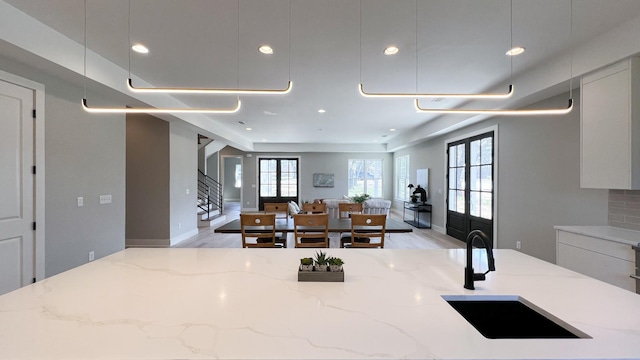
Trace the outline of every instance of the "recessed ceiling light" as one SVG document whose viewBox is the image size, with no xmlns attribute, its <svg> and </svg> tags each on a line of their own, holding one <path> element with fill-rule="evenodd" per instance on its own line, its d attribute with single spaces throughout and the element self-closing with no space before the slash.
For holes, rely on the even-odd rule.
<svg viewBox="0 0 640 360">
<path fill-rule="evenodd" d="M 506 52 L 506 55 L 510 56 L 514 56 L 522 54 L 525 50 L 525 48 L 523 47 L 517 46 L 511 49 Z"/>
<path fill-rule="evenodd" d="M 392 46 L 389 46 L 384 50 L 384 54 L 387 55 L 394 55 L 398 53 L 399 52 L 399 48 L 395 46 L 391 45 Z"/>
<path fill-rule="evenodd" d="M 327 111 L 323 109 L 319 109 L 318 112 L 319 113 L 324 113 Z"/>
<path fill-rule="evenodd" d="M 388 129 L 392 132 L 396 131 L 396 129 L 394 128 L 390 128 L 392 129 Z"/>
<path fill-rule="evenodd" d="M 147 54 L 149 51 L 147 47 L 142 44 L 137 43 L 137 44 L 132 45 L 132 50 L 138 53 L 145 54 Z"/>
<path fill-rule="evenodd" d="M 268 55 L 272 55 L 274 52 L 273 48 L 268 45 L 261 45 L 259 48 L 260 53 Z"/>
<path fill-rule="evenodd" d="M 250 127 L 246 127 L 245 130 L 250 131 L 253 129 Z"/>
</svg>

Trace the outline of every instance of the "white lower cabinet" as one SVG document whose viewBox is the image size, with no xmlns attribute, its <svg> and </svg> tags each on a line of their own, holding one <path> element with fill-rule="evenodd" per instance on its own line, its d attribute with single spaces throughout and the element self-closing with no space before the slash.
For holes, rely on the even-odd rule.
<svg viewBox="0 0 640 360">
<path fill-rule="evenodd" d="M 636 291 L 635 280 L 629 276 L 635 273 L 635 254 L 631 245 L 602 238 L 560 230 L 556 228 L 557 239 L 557 265 L 634 292 Z"/>
</svg>

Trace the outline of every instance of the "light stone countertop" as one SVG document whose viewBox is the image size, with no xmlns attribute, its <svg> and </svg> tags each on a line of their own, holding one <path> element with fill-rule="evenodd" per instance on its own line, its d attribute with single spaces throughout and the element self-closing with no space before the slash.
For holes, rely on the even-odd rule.
<svg viewBox="0 0 640 360">
<path fill-rule="evenodd" d="M 634 246 L 640 246 L 640 231 L 610 226 L 554 226 L 554 229 L 570 232 L 582 235 L 590 236 L 611 241 L 617 242 Z"/>
<path fill-rule="evenodd" d="M 345 283 L 296 282 L 299 258 L 313 255 L 314 249 L 127 249 L 4 295 L 0 297 L 0 359 L 305 359 L 538 359 L 571 359 L 640 358 L 640 295 L 604 283 L 512 250 L 495 250 L 496 272 L 489 273 L 485 282 L 476 282 L 476 291 L 463 289 L 464 249 L 441 250 L 389 249 L 328 249 L 328 255 L 341 257 L 345 262 Z M 486 339 L 442 299 L 441 295 L 519 295 L 593 338 L 587 339 Z M 473 256 L 477 273 L 485 268 L 484 253 L 476 249 Z"/>
</svg>

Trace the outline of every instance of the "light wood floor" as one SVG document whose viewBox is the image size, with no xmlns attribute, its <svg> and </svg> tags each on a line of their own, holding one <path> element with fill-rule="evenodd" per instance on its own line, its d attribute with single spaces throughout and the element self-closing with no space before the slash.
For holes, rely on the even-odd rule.
<svg viewBox="0 0 640 360">
<path fill-rule="evenodd" d="M 437 232 L 431 229 L 415 229 L 410 233 L 399 233 L 387 234 L 385 241 L 385 248 L 447 249 L 460 248 L 464 247 L 463 242 L 446 235 Z M 208 228 L 200 228 L 198 235 L 186 240 L 175 246 L 181 248 L 241 248 L 241 242 L 240 234 L 226 234 L 214 233 L 215 227 Z M 228 222 L 239 218 L 239 205 L 233 204 L 229 204 L 225 206 L 225 213 Z M 339 248 L 339 233 L 330 233 L 330 248 Z M 293 249 L 293 235 L 289 234 L 287 246 Z M 392 213 L 391 217 L 397 220 L 402 221 L 400 217 Z"/>
</svg>

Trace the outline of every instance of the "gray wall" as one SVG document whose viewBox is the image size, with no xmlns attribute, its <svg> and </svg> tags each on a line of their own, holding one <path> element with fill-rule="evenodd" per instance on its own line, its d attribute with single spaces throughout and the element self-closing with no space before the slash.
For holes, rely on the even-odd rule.
<svg viewBox="0 0 640 360">
<path fill-rule="evenodd" d="M 45 216 L 46 220 L 45 239 L 45 276 L 49 277 L 87 262 L 89 251 L 94 251 L 96 259 L 124 249 L 125 199 L 125 115 L 91 115 L 83 111 L 80 104 L 83 94 L 83 88 L 6 58 L 0 57 L 0 69 L 45 85 L 45 114 L 38 121 L 44 121 L 45 133 Z M 112 195 L 112 204 L 99 205 L 99 195 Z M 109 98 L 89 92 L 88 97 L 101 96 L 102 103 L 109 103 Z M 76 198 L 84 197 L 84 207 L 77 207 Z"/>
<path fill-rule="evenodd" d="M 169 140 L 170 145 L 170 227 L 171 245 L 182 240 L 190 234 L 193 235 L 197 234 L 197 209 L 196 205 L 197 195 L 197 169 L 198 164 L 197 155 L 197 134 L 193 131 L 185 126 L 178 123 L 171 123 Z"/>
<path fill-rule="evenodd" d="M 126 236 L 128 246 L 136 245 L 138 241 L 132 239 L 166 239 L 170 238 L 169 213 L 170 206 L 169 197 L 169 123 L 154 117 L 144 114 L 128 114 L 126 122 Z"/>
<path fill-rule="evenodd" d="M 168 247 L 197 233 L 197 179 L 198 151 L 196 138 L 192 130 L 181 124 L 167 122 L 148 115 L 132 115 L 127 118 L 127 246 L 144 247 Z"/>
<path fill-rule="evenodd" d="M 218 164 L 219 152 L 217 152 L 207 157 L 206 162 L 206 171 L 205 173 L 210 177 L 217 181 L 219 181 L 219 166 Z"/>
<path fill-rule="evenodd" d="M 496 217 L 498 221 L 498 247 L 515 249 L 515 241 L 522 241 L 521 251 L 544 260 L 555 262 L 555 238 L 554 225 L 606 225 L 608 190 L 580 189 L 580 121 L 578 95 L 574 93 L 575 108 L 570 114 L 562 116 L 534 117 L 497 117 L 395 153 L 393 158 L 410 153 L 411 170 L 415 181 L 415 169 L 426 167 L 430 169 L 429 179 L 434 225 L 445 228 L 444 195 L 446 191 L 445 176 L 445 140 L 457 137 L 498 124 L 498 200 Z M 559 101 L 545 100 L 534 107 L 544 107 Z M 395 208 L 400 208 L 401 203 L 394 202 Z M 564 94 L 558 97 L 565 100 L 568 96 Z M 437 189 L 444 189 L 441 194 Z"/>
</svg>

